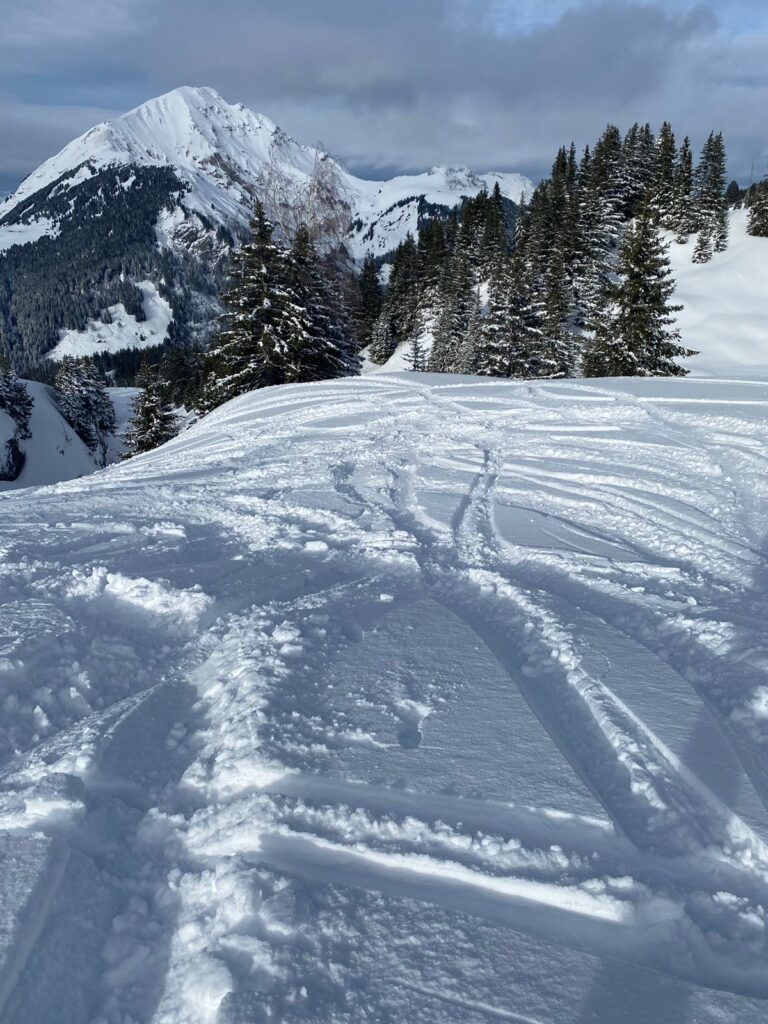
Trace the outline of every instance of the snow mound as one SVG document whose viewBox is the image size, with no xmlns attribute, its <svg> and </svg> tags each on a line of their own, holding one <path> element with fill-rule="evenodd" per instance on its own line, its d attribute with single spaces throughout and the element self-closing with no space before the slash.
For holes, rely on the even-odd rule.
<svg viewBox="0 0 768 1024">
<path fill-rule="evenodd" d="M 84 479 L 4 495 L 0 503 L 0 705 L 0 1013 L 5 1024 L 50 1020 L 163 1022 L 480 1021 L 764 1024 L 768 1002 L 767 509 L 768 384 L 696 380 L 627 380 L 539 383 L 383 373 L 361 378 L 262 390 L 225 405 L 161 448 Z"/>
<path fill-rule="evenodd" d="M 158 345 L 165 341 L 173 315 L 170 305 L 160 294 L 156 286 L 148 279 L 137 284 L 142 293 L 142 307 L 145 318 L 142 322 L 127 312 L 123 304 L 119 303 L 107 308 L 109 322 L 90 320 L 84 331 L 61 330 L 59 342 L 46 357 L 55 361 L 60 361 L 68 356 L 77 358 L 102 353 L 112 353 L 131 348 L 140 349 Z"/>
</svg>

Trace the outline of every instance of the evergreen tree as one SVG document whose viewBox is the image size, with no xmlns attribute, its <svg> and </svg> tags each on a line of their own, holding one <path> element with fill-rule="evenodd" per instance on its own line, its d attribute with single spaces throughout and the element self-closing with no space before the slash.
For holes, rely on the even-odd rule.
<svg viewBox="0 0 768 1024">
<path fill-rule="evenodd" d="M 124 438 L 124 459 L 155 449 L 176 435 L 179 430 L 179 421 L 170 404 L 167 391 L 156 370 L 148 363 L 144 361 L 136 378 L 136 384 L 141 390 L 133 401 L 132 414 Z"/>
<path fill-rule="evenodd" d="M 195 408 L 199 400 L 202 380 L 201 374 L 202 362 L 200 353 L 179 345 L 169 345 L 164 348 L 160 361 L 158 373 L 160 382 L 169 400 L 174 406 L 189 409 Z M 141 365 L 148 361 L 144 359 Z"/>
<path fill-rule="evenodd" d="M 377 365 L 383 365 L 396 351 L 399 339 L 395 333 L 392 316 L 386 303 L 372 330 L 371 342 L 368 351 L 368 358 Z"/>
<path fill-rule="evenodd" d="M 728 246 L 728 205 L 725 198 L 726 176 L 726 155 L 722 133 L 713 133 L 709 136 L 703 149 L 701 159 L 697 168 L 695 184 L 696 208 L 699 236 L 693 257 L 694 262 L 707 262 L 715 252 L 723 252 Z"/>
<path fill-rule="evenodd" d="M 303 336 L 298 325 L 302 313 L 290 291 L 290 255 L 273 241 L 273 230 L 261 204 L 257 203 L 251 226 L 252 239 L 234 254 L 230 286 L 221 298 L 225 308 L 222 331 L 211 349 L 201 404 L 205 412 L 237 396 L 258 388 L 285 383 L 297 378 Z"/>
<path fill-rule="evenodd" d="M 685 243 L 690 235 L 697 229 L 696 216 L 694 205 L 694 182 L 693 159 L 690 141 L 687 136 L 681 145 L 678 155 L 675 171 L 673 208 L 670 226 L 676 234 L 676 241 L 681 244 Z"/>
<path fill-rule="evenodd" d="M 651 212 L 646 209 L 627 229 L 622 245 L 618 268 L 618 282 L 609 287 L 609 302 L 605 317 L 597 329 L 584 355 L 582 369 L 585 376 L 680 376 L 688 373 L 673 360 L 695 354 L 679 344 L 680 334 L 674 326 L 675 314 L 682 307 L 669 304 L 676 284 L 672 278 L 667 251 L 654 224 Z"/>
<path fill-rule="evenodd" d="M 102 466 L 106 464 L 109 437 L 114 434 L 116 426 L 115 409 L 103 381 L 90 358 L 75 359 L 71 357 L 64 357 L 55 379 L 55 387 L 60 411 Z"/>
<path fill-rule="evenodd" d="M 573 364 L 573 348 L 574 340 L 571 329 L 571 292 L 566 267 L 559 253 L 555 251 L 551 256 L 545 280 L 542 323 L 543 341 L 539 357 L 529 368 L 533 376 L 546 377 L 566 377 L 571 375 Z"/>
<path fill-rule="evenodd" d="M 466 248 L 459 246 L 448 262 L 440 288 L 440 294 L 433 334 L 433 343 L 429 361 L 429 369 L 433 372 L 455 372 L 461 346 L 467 332 L 473 300 L 474 285 L 472 267 Z"/>
<path fill-rule="evenodd" d="M 655 175 L 652 187 L 652 207 L 660 225 L 663 229 L 672 231 L 676 229 L 676 181 L 677 149 L 675 137 L 671 124 L 665 121 L 660 130 L 657 142 Z"/>
<path fill-rule="evenodd" d="M 359 304 L 357 310 L 357 326 L 361 346 L 366 347 L 371 343 L 373 328 L 381 312 L 383 300 L 377 265 L 373 254 L 369 252 L 364 259 L 359 280 Z"/>
<path fill-rule="evenodd" d="M 511 259 L 500 264 L 490 284 L 488 315 L 482 324 L 479 343 L 475 343 L 476 373 L 489 376 L 524 378 L 538 375 L 543 359 L 542 312 L 533 283 L 533 275 L 525 257 L 523 246 L 518 246 Z"/>
<path fill-rule="evenodd" d="M 7 413 L 16 424 L 18 438 L 27 439 L 31 436 L 29 428 L 31 414 L 33 407 L 33 401 L 23 381 L 18 378 L 8 362 L 3 359 L 0 363 L 0 409 Z"/>
<path fill-rule="evenodd" d="M 728 186 L 725 193 L 725 201 L 729 207 L 739 207 L 744 196 L 744 192 L 736 180 L 732 180 Z"/>
<path fill-rule="evenodd" d="M 475 288 L 471 303 L 466 331 L 458 350 L 453 373 L 472 375 L 478 373 L 479 363 L 479 355 L 483 341 L 483 330 L 484 320 L 480 300 L 479 292 Z"/>
<path fill-rule="evenodd" d="M 749 210 L 748 233 L 753 236 L 768 237 L 768 178 L 751 190 Z"/>
<path fill-rule="evenodd" d="M 411 371 L 418 372 L 426 372 L 428 365 L 428 356 L 425 350 L 421 333 L 418 329 L 412 336 L 408 353 L 405 357 L 408 366 Z"/>
<path fill-rule="evenodd" d="M 288 283 L 294 313 L 288 322 L 288 348 L 293 354 L 293 367 L 285 382 L 320 380 L 359 374 L 359 360 L 333 267 L 320 260 L 307 227 L 302 224 L 297 230 L 288 267 Z"/>
<path fill-rule="evenodd" d="M 488 276 L 494 264 L 502 255 L 506 254 L 508 246 L 505 219 L 504 202 L 499 183 L 497 180 L 488 201 L 481 243 L 481 267 L 483 276 Z"/>
</svg>

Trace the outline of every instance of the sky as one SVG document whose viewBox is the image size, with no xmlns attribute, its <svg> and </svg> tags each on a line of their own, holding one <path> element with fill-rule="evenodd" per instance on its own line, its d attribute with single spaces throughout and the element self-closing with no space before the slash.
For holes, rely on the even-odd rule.
<svg viewBox="0 0 768 1024">
<path fill-rule="evenodd" d="M 643 3 L 620 0 L 225 0 L 213 5 L 209 0 L 4 0 L 0 36 L 0 193 L 10 190 L 39 163 L 94 124 L 180 85 L 205 85 L 272 118 L 300 142 L 320 143 L 356 172 L 375 178 L 440 164 L 465 165 L 477 170 L 518 170 L 536 179 L 547 173 L 557 147 L 572 140 L 580 147 L 595 140 L 609 120 L 625 129 L 635 122 L 670 120 L 679 136 L 689 134 L 698 148 L 710 129 L 725 131 L 732 176 L 744 183 L 768 173 L 768 0 L 671 0 Z"/>
</svg>

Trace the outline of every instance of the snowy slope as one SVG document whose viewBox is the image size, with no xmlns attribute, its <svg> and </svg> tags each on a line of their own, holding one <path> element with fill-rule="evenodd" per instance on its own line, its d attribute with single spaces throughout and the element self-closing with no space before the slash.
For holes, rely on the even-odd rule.
<svg viewBox="0 0 768 1024">
<path fill-rule="evenodd" d="M 694 375 L 704 377 L 726 377 L 768 379 L 768 239 L 748 236 L 747 231 L 747 210 L 731 212 L 729 246 L 726 252 L 715 255 L 710 264 L 691 263 L 695 238 L 683 246 L 672 244 L 670 252 L 677 287 L 675 301 L 685 306 L 678 319 L 685 344 L 701 353 L 686 363 Z"/>
<path fill-rule="evenodd" d="M 19 442 L 26 461 L 19 476 L 15 481 L 0 481 L 0 492 L 33 486 L 57 483 L 93 473 L 98 467 L 86 446 L 63 418 L 56 405 L 49 388 L 37 382 L 26 381 L 26 386 L 34 402 L 30 423 L 31 438 Z"/>
<path fill-rule="evenodd" d="M 86 479 L 0 498 L 3 596 L 0 745 L 0 1016 L 4 1023 L 126 1021 L 172 1024 L 363 1021 L 478 1024 L 493 1019 L 528 1024 L 764 1024 L 768 1002 L 768 688 L 766 583 L 768 384 L 686 380 L 530 384 L 412 375 L 378 376 L 256 392 L 227 405 L 163 448 Z"/>
<path fill-rule="evenodd" d="M 24 211 L 40 192 L 56 183 L 57 196 L 110 165 L 169 166 L 190 189 L 179 203 L 165 211 L 155 227 L 159 244 L 172 247 L 185 244 L 190 216 L 199 215 L 229 227 L 248 224 L 256 194 L 269 201 L 263 190 L 272 166 L 289 180 L 306 183 L 318 161 L 328 161 L 334 169 L 353 220 L 363 224 L 349 236 L 354 256 L 363 256 L 369 247 L 378 255 L 391 249 L 410 231 L 416 231 L 418 199 L 451 207 L 498 180 L 505 195 L 516 201 L 533 186 L 521 175 L 503 172 L 477 175 L 463 168 L 435 168 L 426 174 L 398 177 L 386 182 L 370 182 L 352 175 L 324 153 L 294 141 L 264 115 L 252 112 L 241 104 L 229 104 L 210 87 L 183 87 L 151 100 L 120 117 L 95 126 L 35 170 L 0 207 L 0 241 L 0 250 L 57 232 L 57 222 L 39 215 L 28 221 Z"/>
</svg>

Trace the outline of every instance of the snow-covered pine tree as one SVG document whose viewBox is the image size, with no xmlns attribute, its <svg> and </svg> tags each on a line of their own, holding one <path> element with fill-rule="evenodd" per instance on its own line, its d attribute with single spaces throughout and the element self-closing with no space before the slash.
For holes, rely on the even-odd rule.
<svg viewBox="0 0 768 1024">
<path fill-rule="evenodd" d="M 428 368 L 428 355 L 425 349 L 420 331 L 416 330 L 411 337 L 405 360 L 410 370 L 414 372 L 425 372 Z"/>
<path fill-rule="evenodd" d="M 296 382 L 320 380 L 357 374 L 360 368 L 356 347 L 333 268 L 322 262 L 312 241 L 309 228 L 301 224 L 297 230 L 292 249 L 287 283 L 294 313 L 289 320 L 288 350 L 293 354 L 291 369 L 285 382 Z"/>
<path fill-rule="evenodd" d="M 751 190 L 749 210 L 748 233 L 753 236 L 768 237 L 768 178 Z"/>
<path fill-rule="evenodd" d="M 725 198 L 726 178 L 726 160 L 725 147 L 722 133 L 711 132 L 705 144 L 696 173 L 695 184 L 696 210 L 699 236 L 692 260 L 698 263 L 708 262 L 712 257 L 713 253 L 725 251 L 728 244 L 728 206 Z"/>
<path fill-rule="evenodd" d="M 301 313 L 289 291 L 290 254 L 274 241 L 272 227 L 261 204 L 257 202 L 251 226 L 251 240 L 233 254 L 229 288 L 221 297 L 226 310 L 222 318 L 222 329 L 210 352 L 201 405 L 203 411 L 208 411 L 237 396 L 252 390 L 296 379 L 299 353 L 290 345 L 297 335 L 296 325 Z"/>
<path fill-rule="evenodd" d="M 674 360 L 696 354 L 680 345 L 680 332 L 674 327 L 675 315 L 681 307 L 669 303 L 675 288 L 666 247 L 654 223 L 652 212 L 646 209 L 627 228 L 620 252 L 617 282 L 609 286 L 606 312 L 584 354 L 582 368 L 584 376 L 682 376 L 688 372 Z"/>
<path fill-rule="evenodd" d="M 483 342 L 483 334 L 484 320 L 478 288 L 473 290 L 466 332 L 460 344 L 454 366 L 454 372 L 460 374 L 474 375 L 478 372 L 479 362 L 479 355 Z"/>
<path fill-rule="evenodd" d="M 173 406 L 191 409 L 195 408 L 200 395 L 201 383 L 202 353 L 177 344 L 165 346 L 158 371 L 159 380 Z"/>
<path fill-rule="evenodd" d="M 551 255 L 543 285 L 542 341 L 539 357 L 528 368 L 532 376 L 550 378 L 572 376 L 574 360 L 574 335 L 572 329 L 572 289 L 568 275 L 568 270 L 559 252 L 555 250 Z"/>
<path fill-rule="evenodd" d="M 132 413 L 124 438 L 124 459 L 152 450 L 174 437 L 179 432 L 179 421 L 170 403 L 167 391 L 155 368 L 145 361 L 137 373 L 136 384 L 141 390 L 133 400 Z"/>
<path fill-rule="evenodd" d="M 488 283 L 488 295 L 487 316 L 481 321 L 479 333 L 473 336 L 473 352 L 469 352 L 466 347 L 466 340 L 461 344 L 458 360 L 463 366 L 471 362 L 474 367 L 472 371 L 463 369 L 458 372 L 477 372 L 491 376 L 509 376 L 509 352 L 512 314 L 513 287 L 510 258 L 499 258 L 493 265 Z"/>
<path fill-rule="evenodd" d="M 651 190 L 651 205 L 660 225 L 663 229 L 672 231 L 676 229 L 675 215 L 676 199 L 675 180 L 677 157 L 677 144 L 671 124 L 665 121 L 660 129 L 656 145 L 656 162 L 654 178 Z"/>
<path fill-rule="evenodd" d="M 445 266 L 443 278 L 440 284 L 438 303 L 435 312 L 435 324 L 433 332 L 433 343 L 429 359 L 429 371 L 434 372 L 455 372 L 461 346 L 467 332 L 473 293 L 475 288 L 473 271 L 468 252 L 464 246 L 458 246 Z"/>
<path fill-rule="evenodd" d="M 16 424 L 18 437 L 25 440 L 31 436 L 29 428 L 32 409 L 34 404 L 25 384 L 19 378 L 6 360 L 0 360 L 0 409 L 7 413 Z"/>
<path fill-rule="evenodd" d="M 496 181 L 487 203 L 485 220 L 480 247 L 480 270 L 483 277 L 487 277 L 496 261 L 507 252 L 508 246 L 504 206 L 504 202 L 499 183 Z"/>
<path fill-rule="evenodd" d="M 636 122 L 625 137 L 622 149 L 622 172 L 626 182 L 626 199 L 623 211 L 624 219 L 634 217 L 640 208 L 653 184 L 656 170 L 657 161 L 656 144 L 653 132 L 649 124 L 641 125 Z"/>
<path fill-rule="evenodd" d="M 611 249 L 615 250 L 618 246 L 626 216 L 626 212 L 631 204 L 631 186 L 624 157 L 624 146 L 620 131 L 615 125 L 609 125 L 597 143 L 592 154 L 589 168 L 591 190 L 601 204 L 601 213 L 603 220 L 603 227 Z"/>
<path fill-rule="evenodd" d="M 116 424 L 115 409 L 104 383 L 90 358 L 80 358 L 64 357 L 55 378 L 55 389 L 57 393 L 57 403 L 63 415 L 103 467 L 106 463 L 109 437 L 114 434 Z"/>
<path fill-rule="evenodd" d="M 396 351 L 399 341 L 395 331 L 393 322 L 388 303 L 385 302 L 384 306 L 372 329 L 371 343 L 368 349 L 368 358 L 377 365 L 383 365 Z"/>
<path fill-rule="evenodd" d="M 409 338 L 415 329 L 419 304 L 420 272 L 418 251 L 416 243 L 412 235 L 408 233 L 405 239 L 397 248 L 393 257 L 392 268 L 388 284 L 386 304 L 397 340 Z"/>
<path fill-rule="evenodd" d="M 383 302 L 382 289 L 379 277 L 378 268 L 373 254 L 369 251 L 364 258 L 358 283 L 359 295 L 356 317 L 357 329 L 361 347 L 366 347 L 371 343 L 373 328 L 380 314 Z"/>
<path fill-rule="evenodd" d="M 684 244 L 692 233 L 697 230 L 696 213 L 694 201 L 694 181 L 693 156 L 690 140 L 686 136 L 680 147 L 675 167 L 673 209 L 670 224 L 671 230 L 675 231 L 676 241 L 680 244 Z"/>
</svg>

